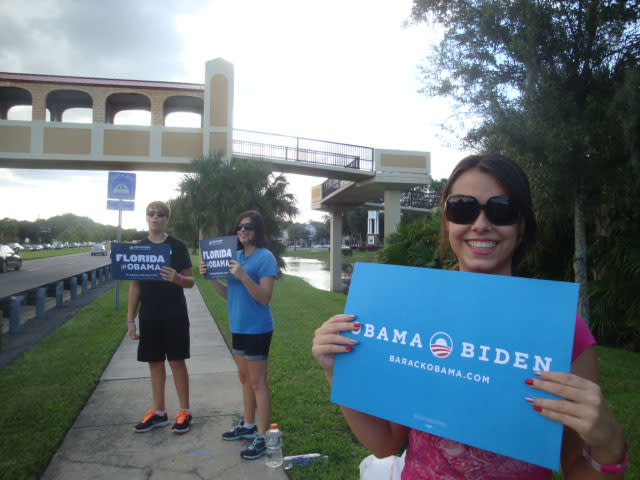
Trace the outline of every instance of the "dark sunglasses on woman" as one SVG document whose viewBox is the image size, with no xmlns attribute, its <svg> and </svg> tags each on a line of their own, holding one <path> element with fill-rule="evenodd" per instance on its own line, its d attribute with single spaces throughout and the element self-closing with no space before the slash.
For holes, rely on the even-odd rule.
<svg viewBox="0 0 640 480">
<path fill-rule="evenodd" d="M 248 231 L 252 231 L 255 230 L 255 225 L 252 223 L 245 223 L 237 225 L 236 230 L 236 232 L 238 232 L 244 228 L 244 229 Z"/>
<path fill-rule="evenodd" d="M 452 195 L 445 201 L 445 216 L 451 223 L 466 225 L 472 224 L 478 217 L 481 210 L 484 210 L 487 218 L 491 223 L 497 226 L 501 226 L 512 225 L 518 222 L 519 214 L 519 208 L 508 195 L 503 195 L 492 197 L 482 206 L 475 197 L 466 195 Z"/>
</svg>

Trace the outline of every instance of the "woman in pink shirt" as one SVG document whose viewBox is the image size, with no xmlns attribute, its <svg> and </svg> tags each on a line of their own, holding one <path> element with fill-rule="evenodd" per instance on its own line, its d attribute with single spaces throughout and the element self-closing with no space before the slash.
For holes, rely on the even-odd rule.
<svg viewBox="0 0 640 480">
<path fill-rule="evenodd" d="M 527 177 L 518 165 L 504 156 L 488 153 L 465 158 L 456 167 L 443 190 L 441 244 L 444 249 L 450 248 L 457 258 L 459 271 L 512 276 L 535 241 L 536 225 Z M 531 388 L 531 394 L 524 399 L 541 415 L 565 425 L 561 455 L 562 471 L 566 480 L 612 479 L 623 478 L 628 452 L 622 429 L 608 408 L 598 384 L 598 370 L 593 338 L 586 324 L 578 317 L 576 321 L 571 373 L 541 372 L 538 377 L 525 381 Z M 402 480 L 549 480 L 553 474 L 550 470 L 464 444 L 432 435 L 348 408 L 340 407 L 354 435 L 375 455 L 380 458 L 394 454 L 408 441 Z M 331 384 L 335 354 L 349 353 L 356 346 L 353 340 L 339 333 L 360 328 L 353 315 L 339 314 L 326 321 L 315 333 L 312 351 Z M 560 399 L 536 398 L 536 389 L 557 395 Z"/>
</svg>

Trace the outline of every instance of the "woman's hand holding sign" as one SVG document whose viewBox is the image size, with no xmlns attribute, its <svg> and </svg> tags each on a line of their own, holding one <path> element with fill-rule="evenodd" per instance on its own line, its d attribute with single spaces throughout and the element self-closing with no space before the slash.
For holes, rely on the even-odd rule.
<svg viewBox="0 0 640 480">
<path fill-rule="evenodd" d="M 356 330 L 360 327 L 359 323 L 352 321 L 355 319 L 355 315 L 339 314 L 333 316 L 321 325 L 315 332 L 312 347 L 312 353 L 325 372 L 326 377 L 331 381 L 336 353 L 344 353 L 352 351 L 354 345 L 359 343 L 354 339 L 340 335 L 340 332 Z"/>
<path fill-rule="evenodd" d="M 531 379 L 525 382 L 534 388 L 562 397 L 558 399 L 548 398 L 536 398 L 533 402 L 534 409 L 544 416 L 563 424 L 573 430 L 590 450 L 590 455 L 599 463 L 605 465 L 613 465 L 622 463 L 627 448 L 622 430 L 606 403 L 599 385 L 593 381 L 571 373 L 553 372 L 540 372 L 537 379 Z"/>
</svg>

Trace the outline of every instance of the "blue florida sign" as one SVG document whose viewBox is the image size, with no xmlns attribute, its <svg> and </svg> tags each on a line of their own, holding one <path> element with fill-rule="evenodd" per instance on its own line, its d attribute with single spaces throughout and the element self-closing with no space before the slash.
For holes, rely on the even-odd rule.
<svg viewBox="0 0 640 480">
<path fill-rule="evenodd" d="M 118 280 L 164 281 L 160 275 L 160 271 L 163 266 L 170 266 L 171 256 L 171 249 L 169 245 L 164 243 L 160 244 L 147 243 L 139 244 L 133 244 L 115 243 L 111 245 L 112 274 L 112 278 Z"/>
<path fill-rule="evenodd" d="M 361 325 L 359 330 L 343 334 L 359 340 L 352 353 L 336 355 L 331 397 L 335 403 L 423 431 L 552 469 L 558 469 L 563 425 L 541 416 L 523 399 L 528 396 L 552 397 L 526 385 L 523 380 L 534 377 L 534 370 L 569 371 L 575 326 L 578 284 L 378 264 L 358 263 L 355 267 L 344 312 L 354 314 Z"/>
</svg>

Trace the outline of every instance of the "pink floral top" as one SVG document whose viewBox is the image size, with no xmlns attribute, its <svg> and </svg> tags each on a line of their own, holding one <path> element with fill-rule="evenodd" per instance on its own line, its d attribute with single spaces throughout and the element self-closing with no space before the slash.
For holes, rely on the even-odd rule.
<svg viewBox="0 0 640 480">
<path fill-rule="evenodd" d="M 411 429 L 409 433 L 409 446 L 406 451 L 405 464 L 402 474 L 402 480 L 549 480 L 552 476 L 551 470 L 457 442 L 416 430 Z M 572 355 L 572 361 L 576 359 L 584 350 L 596 342 L 583 319 L 577 316 Z"/>
</svg>

